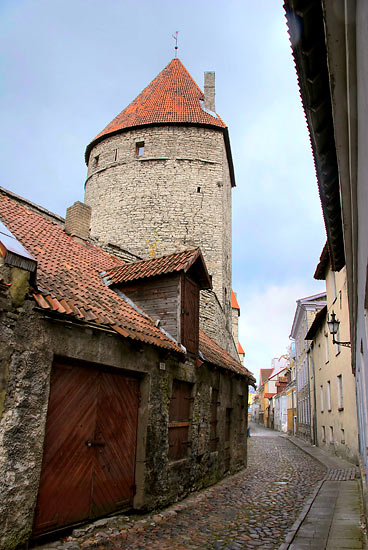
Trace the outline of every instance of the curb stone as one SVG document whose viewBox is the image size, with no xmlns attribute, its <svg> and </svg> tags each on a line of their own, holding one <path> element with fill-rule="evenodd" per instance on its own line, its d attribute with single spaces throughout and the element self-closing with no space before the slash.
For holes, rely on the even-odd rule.
<svg viewBox="0 0 368 550">
<path fill-rule="evenodd" d="M 319 458 L 302 446 L 299 446 L 296 441 L 286 435 L 280 435 L 291 442 L 295 446 L 322 464 L 327 468 L 326 474 L 323 480 L 319 482 L 317 487 L 312 496 L 307 501 L 297 519 L 292 526 L 285 539 L 285 542 L 279 546 L 278 550 L 288 550 L 291 544 L 295 538 L 302 524 L 313 504 L 321 488 L 326 481 L 330 480 L 343 481 L 347 479 L 351 479 L 353 480 L 359 477 L 359 473 L 355 467 L 350 469 L 348 471 L 338 470 L 329 467 Z M 342 477 L 339 479 L 340 471 Z M 347 478 L 345 477 L 345 473 L 347 474 Z"/>
<path fill-rule="evenodd" d="M 312 495 L 306 502 L 302 510 L 292 526 L 288 532 L 285 538 L 285 542 L 280 545 L 278 550 L 288 550 L 289 546 L 293 541 L 300 527 L 307 515 L 313 504 L 313 503 L 317 496 L 321 488 L 325 481 L 325 479 L 321 480 L 323 481 L 318 482 L 318 486 L 314 491 Z"/>
</svg>

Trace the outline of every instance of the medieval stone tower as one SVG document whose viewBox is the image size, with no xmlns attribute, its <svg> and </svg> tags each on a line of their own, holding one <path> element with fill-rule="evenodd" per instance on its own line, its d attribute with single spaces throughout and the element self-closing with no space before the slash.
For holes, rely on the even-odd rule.
<svg viewBox="0 0 368 550">
<path fill-rule="evenodd" d="M 88 171 L 85 187 L 85 203 L 92 208 L 91 235 L 101 242 L 115 244 L 143 258 L 162 255 L 194 246 L 200 246 L 213 282 L 213 292 L 206 291 L 201 298 L 201 318 L 208 332 L 233 353 L 233 342 L 218 336 L 220 326 L 231 335 L 231 188 L 235 185 L 230 145 L 227 127 L 215 111 L 215 73 L 205 73 L 204 95 L 178 58 L 174 58 L 167 66 L 86 148 Z"/>
</svg>

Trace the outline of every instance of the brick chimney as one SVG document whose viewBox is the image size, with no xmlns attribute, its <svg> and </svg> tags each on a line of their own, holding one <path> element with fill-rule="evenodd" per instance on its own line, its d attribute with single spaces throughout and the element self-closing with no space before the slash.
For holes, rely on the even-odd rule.
<svg viewBox="0 0 368 550">
<path fill-rule="evenodd" d="M 215 112 L 215 71 L 204 72 L 204 107 L 209 110 Z"/>
<path fill-rule="evenodd" d="M 65 232 L 70 235 L 78 238 L 84 240 L 89 240 L 91 213 L 91 207 L 77 200 L 73 205 L 68 208 L 66 212 L 65 227 Z"/>
</svg>

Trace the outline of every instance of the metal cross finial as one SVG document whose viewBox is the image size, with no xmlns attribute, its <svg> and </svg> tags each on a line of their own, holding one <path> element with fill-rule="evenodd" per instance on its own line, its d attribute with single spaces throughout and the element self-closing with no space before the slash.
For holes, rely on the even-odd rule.
<svg viewBox="0 0 368 550">
<path fill-rule="evenodd" d="M 175 58 L 177 57 L 178 43 L 178 31 L 176 31 L 172 36 L 175 41 Z"/>
</svg>

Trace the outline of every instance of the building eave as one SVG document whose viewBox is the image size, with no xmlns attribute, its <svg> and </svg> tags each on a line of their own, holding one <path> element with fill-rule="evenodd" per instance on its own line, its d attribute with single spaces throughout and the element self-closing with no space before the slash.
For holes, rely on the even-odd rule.
<svg viewBox="0 0 368 550">
<path fill-rule="evenodd" d="M 345 265 L 345 256 L 339 182 L 339 174 L 334 133 L 334 125 L 330 87 L 330 80 L 327 55 L 324 21 L 321 0 L 304 1 L 300 0 L 285 0 L 284 6 L 299 85 L 300 94 L 308 126 L 323 214 L 331 257 L 331 266 L 333 270 L 338 271 Z"/>
<path fill-rule="evenodd" d="M 315 318 L 308 331 L 305 337 L 305 340 L 313 340 L 318 330 L 322 325 L 325 318 L 326 318 L 327 312 L 327 305 L 326 305 L 316 314 Z"/>
</svg>

